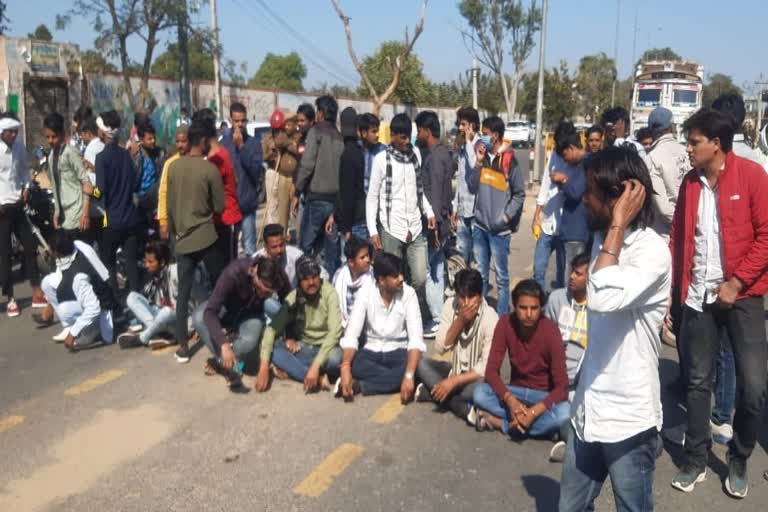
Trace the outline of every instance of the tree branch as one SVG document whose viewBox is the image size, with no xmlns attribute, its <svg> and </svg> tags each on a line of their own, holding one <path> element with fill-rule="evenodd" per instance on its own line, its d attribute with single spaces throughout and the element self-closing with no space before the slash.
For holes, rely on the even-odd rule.
<svg viewBox="0 0 768 512">
<path fill-rule="evenodd" d="M 331 0 L 332 3 L 339 17 L 343 24 L 345 30 L 348 50 L 351 59 L 355 68 L 369 91 L 374 102 L 378 102 L 378 95 L 371 81 L 365 72 L 357 56 L 353 46 L 351 29 L 350 24 L 350 19 L 342 10 L 338 0 Z"/>
</svg>

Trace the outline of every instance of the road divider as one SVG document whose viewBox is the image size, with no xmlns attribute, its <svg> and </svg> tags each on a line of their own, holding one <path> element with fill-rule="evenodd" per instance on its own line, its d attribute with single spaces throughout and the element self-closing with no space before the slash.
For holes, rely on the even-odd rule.
<svg viewBox="0 0 768 512">
<path fill-rule="evenodd" d="M 65 396 L 69 396 L 72 397 L 81 395 L 125 375 L 127 372 L 123 370 L 113 369 L 99 374 L 75 386 L 69 388 L 64 391 Z"/>
<path fill-rule="evenodd" d="M 350 443 L 344 443 L 339 446 L 332 452 L 299 484 L 293 490 L 294 493 L 309 497 L 317 497 L 323 494 L 332 485 L 336 478 L 340 476 L 350 464 L 356 460 L 364 451 L 361 445 Z"/>
</svg>

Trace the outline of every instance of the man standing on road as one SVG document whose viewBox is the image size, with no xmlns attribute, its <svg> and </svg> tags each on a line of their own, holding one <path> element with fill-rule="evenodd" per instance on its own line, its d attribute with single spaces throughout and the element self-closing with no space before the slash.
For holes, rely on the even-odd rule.
<svg viewBox="0 0 768 512">
<path fill-rule="evenodd" d="M 743 131 L 743 127 L 746 114 L 743 98 L 739 95 L 735 94 L 723 94 L 716 99 L 712 105 L 712 109 L 733 116 L 736 123 L 736 130 L 733 141 L 733 151 L 735 155 L 755 162 L 759 164 L 768 172 L 768 160 L 764 154 L 747 144 Z"/>
<path fill-rule="evenodd" d="M 260 189 L 263 179 L 264 170 L 262 164 L 262 148 L 259 136 L 251 137 L 247 132 L 247 109 L 242 103 L 236 102 L 230 106 L 230 116 L 232 124 L 232 129 L 230 134 L 225 135 L 221 141 L 221 145 L 228 151 L 235 171 L 237 186 L 237 200 L 242 216 L 241 228 L 243 249 L 246 255 L 251 256 L 256 253 L 256 214 Z"/>
<path fill-rule="evenodd" d="M 22 124 L 9 114 L 3 114 L 0 118 L 0 282 L 3 294 L 7 297 L 6 314 L 10 317 L 19 316 L 21 310 L 14 298 L 12 263 L 12 248 L 11 237 L 14 233 L 23 246 L 25 276 L 29 281 L 33 291 L 32 301 L 33 307 L 44 307 L 46 303 L 40 287 L 40 278 L 36 258 L 37 243 L 24 212 L 24 206 L 29 198 L 29 189 L 30 175 L 27 163 L 25 146 L 16 139 Z"/>
<path fill-rule="evenodd" d="M 474 193 L 469 191 L 467 183 L 467 177 L 476 166 L 476 156 L 475 147 L 480 138 L 479 130 L 480 122 L 477 110 L 470 107 L 460 108 L 457 114 L 458 126 L 458 138 L 459 150 L 456 193 L 453 203 L 451 218 L 453 227 L 456 231 L 457 243 L 457 248 L 462 255 L 466 268 L 469 268 L 473 257 L 473 228 L 476 202 Z"/>
<path fill-rule="evenodd" d="M 587 131 L 586 136 L 588 152 L 592 154 L 596 153 L 602 149 L 603 149 L 604 139 L 604 131 L 601 125 L 595 124 L 590 127 Z"/>
<path fill-rule="evenodd" d="M 601 115 L 601 121 L 604 131 L 605 146 L 629 147 L 634 148 L 639 155 L 645 160 L 646 154 L 645 148 L 629 134 L 629 113 L 624 107 L 619 106 L 608 109 Z"/>
<path fill-rule="evenodd" d="M 590 511 L 606 477 L 610 476 L 617 507 L 620 511 L 648 511 L 653 509 L 653 483 L 658 439 L 657 432 L 662 426 L 659 370 L 660 330 L 667 307 L 670 290 L 670 255 L 662 238 L 651 228 L 653 221 L 652 187 L 649 173 L 640 156 L 630 149 L 609 147 L 587 160 L 587 190 L 585 197 L 591 228 L 595 235 L 587 287 L 589 309 L 588 340 L 572 409 L 572 425 L 562 471 L 559 506 L 560 512 Z"/>
<path fill-rule="evenodd" d="M 378 254 L 374 264 L 374 274 L 375 282 L 358 292 L 346 330 L 340 344 L 343 351 L 340 380 L 336 383 L 335 396 L 351 401 L 355 393 L 361 393 L 365 395 L 389 393 L 399 390 L 402 404 L 408 403 L 413 397 L 415 389 L 414 378 L 422 353 L 426 351 L 422 335 L 422 325 L 417 296 L 413 288 L 404 283 L 402 260 L 396 256 L 388 253 Z"/>
<path fill-rule="evenodd" d="M 503 139 L 505 128 L 504 122 L 498 117 L 494 116 L 483 120 L 483 139 L 475 146 L 476 158 L 476 166 L 467 175 L 468 190 L 476 196 L 476 214 L 473 224 L 473 244 L 475 260 L 483 277 L 484 287 L 484 294 L 487 298 L 491 261 L 494 266 L 498 296 L 496 310 L 500 316 L 509 313 L 509 246 L 512 233 L 517 231 L 521 216 L 525 196 L 524 181 L 512 148 L 504 143 Z"/>
<path fill-rule="evenodd" d="M 424 193 L 430 204 L 435 216 L 436 228 L 428 232 L 428 271 L 425 289 L 425 296 L 427 308 L 423 315 L 425 323 L 425 338 L 433 338 L 438 331 L 444 298 L 445 284 L 445 245 L 450 235 L 450 225 L 452 193 L 453 160 L 449 149 L 440 139 L 440 124 L 436 113 L 432 111 L 423 111 L 416 118 L 417 136 L 430 151 L 424 162 Z"/>
<path fill-rule="evenodd" d="M 379 134 L 380 122 L 378 118 L 371 113 L 366 113 L 359 116 L 358 121 L 358 128 L 362 142 L 363 152 L 365 160 L 364 189 L 367 195 L 373 160 L 375 156 L 386 149 L 386 145 L 379 141 Z"/>
<path fill-rule="evenodd" d="M 737 395 L 732 438 L 728 452 L 728 476 L 725 482 L 726 491 L 734 498 L 744 498 L 748 493 L 747 462 L 757 441 L 765 398 L 767 348 L 762 296 L 768 291 L 768 206 L 764 201 L 768 193 L 768 176 L 758 164 L 738 156 L 733 152 L 733 136 L 737 128 L 733 117 L 716 111 L 700 110 L 683 124 L 688 140 L 687 150 L 694 168 L 683 180 L 672 227 L 670 245 L 673 256 L 674 281 L 680 292 L 680 302 L 684 305 L 681 334 L 686 347 L 684 355 L 688 372 L 687 393 L 688 424 L 685 441 L 686 463 L 672 482 L 672 486 L 688 493 L 705 478 L 710 439 L 710 406 L 715 360 L 720 348 L 720 335 L 723 330 L 727 332 L 736 362 Z"/>
<path fill-rule="evenodd" d="M 368 239 L 368 233 L 366 225 L 365 155 L 359 141 L 357 124 L 358 116 L 353 108 L 347 107 L 341 114 L 341 131 L 344 138 L 344 150 L 341 156 L 339 176 L 339 194 L 336 212 L 333 216 L 341 236 L 342 250 L 352 235 L 364 239 Z M 327 234 L 332 235 L 332 226 L 326 226 Z"/>
<path fill-rule="evenodd" d="M 163 240 L 168 240 L 169 236 L 167 206 L 167 194 L 168 172 L 172 163 L 188 153 L 189 147 L 188 132 L 189 124 L 183 124 L 176 128 L 175 141 L 176 153 L 167 159 L 164 165 L 161 177 L 158 193 L 158 220 L 160 236 Z"/>
<path fill-rule="evenodd" d="M 335 232 L 327 236 L 325 229 L 326 223 L 334 211 L 339 185 L 339 173 L 341 156 L 344 149 L 343 138 L 335 126 L 338 110 L 338 104 L 333 96 L 321 96 L 316 100 L 317 112 L 317 123 L 308 131 L 306 147 L 301 159 L 296 185 L 296 193 L 304 195 L 306 202 L 302 212 L 300 247 L 305 254 L 312 255 L 322 251 L 324 258 L 324 265 L 329 275 L 334 275 L 338 262 L 338 242 Z"/>
</svg>

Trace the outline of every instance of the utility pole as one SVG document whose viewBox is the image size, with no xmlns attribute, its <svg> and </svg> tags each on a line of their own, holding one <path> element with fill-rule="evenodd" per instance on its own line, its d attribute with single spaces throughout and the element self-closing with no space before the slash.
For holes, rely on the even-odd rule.
<svg viewBox="0 0 768 512">
<path fill-rule="evenodd" d="M 177 25 L 178 37 L 178 45 L 180 61 L 180 106 L 186 109 L 191 115 L 191 96 L 188 42 L 187 17 L 188 19 L 187 0 L 182 0 L 180 6 Z"/>
<path fill-rule="evenodd" d="M 472 81 L 472 89 L 473 107 L 476 111 L 478 108 L 478 71 L 477 60 L 473 59 L 472 67 L 471 71 Z"/>
<path fill-rule="evenodd" d="M 614 78 L 612 86 L 611 105 L 613 108 L 615 105 L 615 98 L 617 81 L 618 73 L 618 59 L 619 37 L 620 16 L 621 8 L 621 0 L 617 0 L 617 9 L 616 28 L 615 32 L 614 53 L 614 61 L 615 71 Z"/>
<path fill-rule="evenodd" d="M 763 115 L 763 111 L 764 109 L 762 99 L 764 91 L 764 87 L 768 86 L 768 82 L 763 81 L 763 75 L 761 72 L 760 81 L 756 82 L 758 86 L 757 110 L 757 118 L 756 135 L 754 143 L 754 146 L 757 147 L 759 143 L 760 135 L 760 131 L 762 127 Z"/>
<path fill-rule="evenodd" d="M 217 17 L 216 0 L 210 0 L 211 16 L 211 26 L 213 34 L 213 54 L 215 98 L 216 104 L 216 113 L 219 119 L 224 119 L 224 116 L 222 104 L 222 91 L 220 75 L 220 53 Z"/>
<path fill-rule="evenodd" d="M 546 34 L 548 11 L 548 0 L 543 0 L 542 5 L 542 21 L 539 46 L 539 58 L 537 91 L 536 114 L 536 125 L 534 155 L 534 165 L 530 167 L 529 176 L 529 187 L 532 187 L 535 179 L 539 176 L 543 161 L 542 135 L 543 129 L 543 107 L 544 85 L 545 55 Z"/>
</svg>

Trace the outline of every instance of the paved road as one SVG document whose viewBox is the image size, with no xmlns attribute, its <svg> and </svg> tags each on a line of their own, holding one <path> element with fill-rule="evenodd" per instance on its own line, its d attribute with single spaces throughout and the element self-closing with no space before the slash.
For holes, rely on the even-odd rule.
<svg viewBox="0 0 768 512">
<path fill-rule="evenodd" d="M 37 510 L 80 511 L 341 510 L 393 511 L 556 510 L 561 466 L 545 461 L 551 444 L 541 441 L 511 442 L 494 433 L 479 434 L 448 414 L 441 414 L 425 403 L 401 407 L 388 396 L 360 398 L 346 405 L 325 394 L 304 395 L 298 383 L 276 382 L 268 393 L 230 394 L 218 379 L 202 375 L 200 354 L 187 366 L 176 365 L 171 352 L 123 351 L 111 346 L 70 354 L 49 339 L 57 328 L 39 330 L 29 321 L 29 309 L 18 319 L 0 319 L 0 510 L 23 512 Z M 767 463 L 768 434 L 764 430 L 750 468 L 752 487 L 747 501 L 736 502 L 723 494 L 720 479 L 713 473 L 691 496 L 672 491 L 668 483 L 674 472 L 673 457 L 666 451 L 659 460 L 654 491 L 658 510 L 691 511 L 714 510 L 762 511 L 768 499 L 768 484 L 760 476 Z M 533 242 L 524 223 L 510 258 L 512 276 L 528 276 Z M 665 349 L 661 366 L 665 383 L 676 371 L 673 350 Z M 668 425 L 679 423 L 681 413 L 671 398 L 664 401 Z M 598 510 L 613 509 L 611 490 L 607 487 L 598 501 Z M 723 450 L 717 447 L 713 467 L 722 473 Z"/>
</svg>

